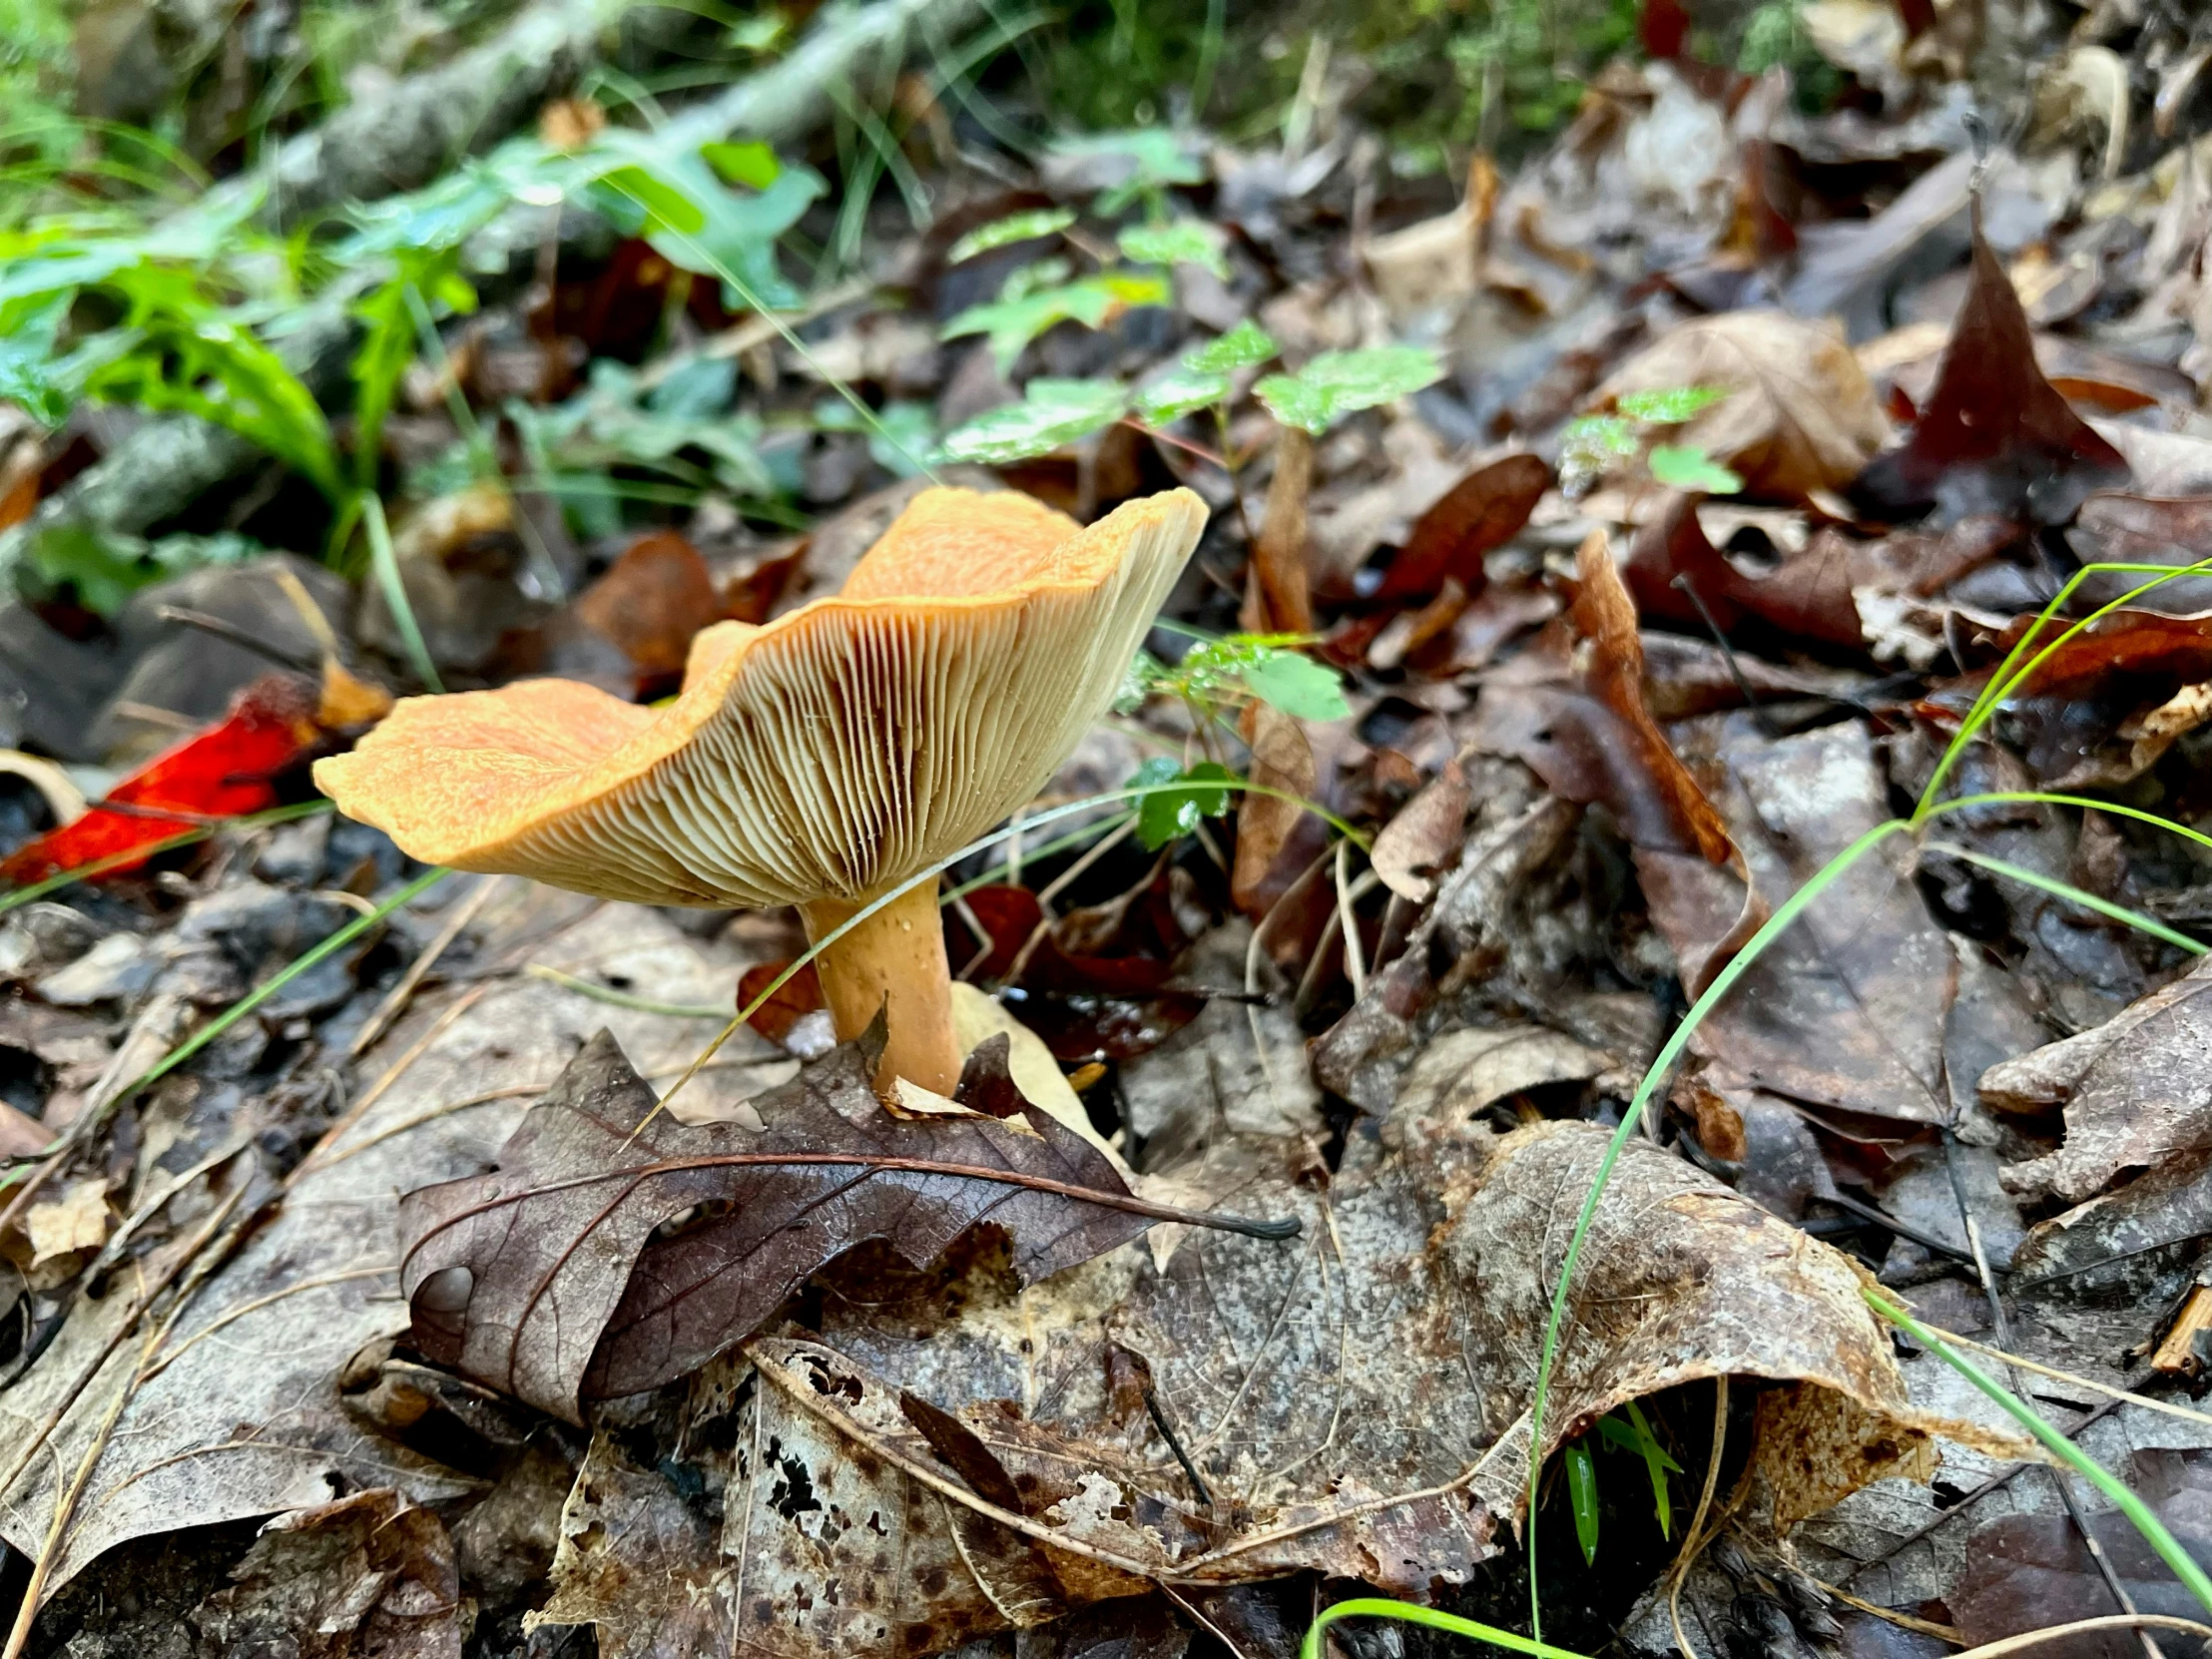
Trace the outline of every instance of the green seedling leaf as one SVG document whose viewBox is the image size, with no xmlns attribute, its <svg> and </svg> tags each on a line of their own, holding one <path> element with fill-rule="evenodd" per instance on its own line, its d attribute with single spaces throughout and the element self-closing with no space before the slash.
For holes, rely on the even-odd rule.
<svg viewBox="0 0 2212 1659">
<path fill-rule="evenodd" d="M 1561 433 L 1563 446 L 1600 457 L 1611 456 L 1629 457 L 1638 453 L 1639 441 L 1635 431 L 1629 422 L 1617 416 L 1593 415 L 1578 418 L 1567 423 Z"/>
<path fill-rule="evenodd" d="M 1278 420 L 1318 436 L 1347 414 L 1394 400 L 1438 380 L 1443 367 L 1433 352 L 1423 347 L 1397 345 L 1319 354 L 1295 375 L 1281 374 L 1264 377 L 1255 387 L 1256 393 Z"/>
<path fill-rule="evenodd" d="M 1617 406 L 1622 414 L 1647 425 L 1672 425 L 1684 422 L 1730 395 L 1727 388 L 1707 384 L 1627 393 L 1617 398 Z"/>
<path fill-rule="evenodd" d="M 1053 158 L 1070 161 L 1097 158 L 1104 162 L 1103 172 L 1112 176 L 1095 205 L 1102 214 L 1113 215 L 1141 197 L 1160 203 L 1166 188 L 1202 184 L 1207 174 L 1198 158 L 1185 149 L 1185 140 L 1167 128 L 1144 128 L 1063 138 L 1051 145 L 1049 153 Z"/>
<path fill-rule="evenodd" d="M 68 384 L 69 374 L 54 357 L 58 334 L 78 293 L 75 288 L 65 288 L 0 305 L 0 399 L 13 401 L 51 430 L 65 422 L 75 398 Z"/>
<path fill-rule="evenodd" d="M 1279 344 L 1266 330 L 1248 318 L 1240 321 L 1227 332 L 1187 354 L 1182 360 L 1185 367 L 1202 372 L 1226 373 L 1242 367 L 1254 366 L 1274 358 L 1280 352 Z"/>
<path fill-rule="evenodd" d="M 944 325 L 940 337 L 948 339 L 976 333 L 985 334 L 1000 372 L 1009 373 L 1025 346 L 1059 322 L 1074 321 L 1095 329 L 1131 305 L 1168 303 L 1169 285 L 1156 276 L 1109 272 L 1054 286 L 1032 289 L 1010 277 L 1006 297 L 962 310 Z"/>
<path fill-rule="evenodd" d="M 1701 447 L 1662 445 L 1653 448 L 1647 461 L 1654 480 L 1671 488 L 1717 495 L 1739 493 L 1743 487 L 1742 476 L 1717 462 Z"/>
<path fill-rule="evenodd" d="M 1562 1455 L 1577 1539 L 1586 1564 L 1593 1564 L 1599 1538 L 1600 1516 L 1595 1462 L 1586 1439 L 1579 1439 L 1564 1447 Z"/>
<path fill-rule="evenodd" d="M 783 168 L 772 146 L 765 142 L 713 142 L 702 146 L 700 154 L 725 182 L 764 192 L 781 176 Z"/>
<path fill-rule="evenodd" d="M 1074 224 L 1078 216 L 1070 209 L 1043 209 L 1013 214 L 976 228 L 956 241 L 947 255 L 947 264 L 956 265 L 996 249 L 1053 235 Z"/>
<path fill-rule="evenodd" d="M 892 400 L 876 413 L 874 425 L 867 423 L 851 405 L 837 398 L 827 398 L 818 403 L 813 415 L 818 430 L 867 434 L 870 457 L 896 477 L 917 476 L 922 469 L 912 457 L 928 452 L 935 439 L 934 419 L 927 405 L 914 401 Z"/>
<path fill-rule="evenodd" d="M 1128 393 L 1117 381 L 1040 378 L 1030 381 L 1022 403 L 991 410 L 946 436 L 942 453 L 949 459 L 988 465 L 1004 464 L 1044 454 L 1078 440 L 1122 417 Z"/>
<path fill-rule="evenodd" d="M 1327 722 L 1348 718 L 1352 712 L 1338 675 L 1326 666 L 1296 652 L 1263 646 L 1256 648 L 1253 659 L 1242 668 L 1242 680 L 1254 696 L 1283 713 L 1304 720 Z"/>
<path fill-rule="evenodd" d="M 1159 790 L 1142 798 L 1139 808 L 1137 834 L 1146 849 L 1156 851 L 1196 829 L 1204 818 L 1226 816 L 1232 786 L 1240 780 L 1219 763 L 1205 762 L 1184 770 L 1170 757 L 1155 757 L 1146 761 L 1131 780 L 1132 788 L 1182 783 L 1188 788 Z"/>
<path fill-rule="evenodd" d="M 1655 1513 L 1664 1537 L 1671 1537 L 1671 1497 L 1667 1479 L 1668 1473 L 1682 1473 L 1681 1467 L 1661 1446 L 1636 1402 L 1632 1400 L 1624 1408 L 1629 1413 L 1625 1421 L 1619 1413 L 1609 1413 L 1597 1423 L 1603 1443 L 1609 1448 L 1633 1453 L 1644 1461 L 1653 1488 Z"/>
<path fill-rule="evenodd" d="M 1140 264 L 1167 266 L 1185 263 L 1198 266 L 1225 279 L 1229 271 L 1221 233 L 1214 227 L 1196 219 L 1185 219 L 1162 225 L 1137 225 L 1126 228 L 1119 234 L 1118 245 L 1123 257 Z"/>
<path fill-rule="evenodd" d="M 706 228 L 706 212 L 685 193 L 642 166 L 626 165 L 611 169 L 600 177 L 599 182 L 635 202 L 646 211 L 655 229 L 666 228 L 694 236 Z"/>
<path fill-rule="evenodd" d="M 1138 389 L 1135 394 L 1135 408 L 1139 418 L 1149 425 L 1163 426 L 1200 409 L 1224 402 L 1230 396 L 1231 386 L 1225 374 L 1180 367 L 1171 369 Z"/>
</svg>

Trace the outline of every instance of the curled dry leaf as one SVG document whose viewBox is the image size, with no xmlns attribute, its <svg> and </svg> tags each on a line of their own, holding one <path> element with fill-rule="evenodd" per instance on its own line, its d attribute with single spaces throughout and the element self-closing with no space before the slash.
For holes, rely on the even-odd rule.
<svg viewBox="0 0 2212 1659">
<path fill-rule="evenodd" d="M 1944 1121 L 1943 1044 L 1958 973 L 1947 937 L 1929 916 L 1903 850 L 1894 842 L 1861 860 L 1756 963 L 1694 1035 L 1692 1052 L 1709 1062 L 1701 1082 L 1742 1106 L 1759 1093 L 1811 1106 L 1926 1122 Z M 1784 740 L 1769 739 L 1740 714 L 1680 728 L 1695 772 L 1721 806 L 1758 891 L 1783 895 L 1798 888 L 1855 839 L 1891 816 L 1870 739 L 1858 725 L 1834 726 Z M 1687 856 L 1639 847 L 1635 863 L 1654 921 L 1684 967 L 1685 981 L 1708 976 L 1716 950 L 1737 934 L 1745 896 L 1738 875 Z"/>
<path fill-rule="evenodd" d="M 1601 530 L 1585 540 L 1577 554 L 1578 591 L 1568 614 L 1507 670 L 1493 677 L 1483 689 L 1471 740 L 1477 747 L 1523 760 L 1560 798 L 1580 804 L 1601 803 L 1611 811 L 1633 846 L 1696 855 L 1717 864 L 1732 856 L 1727 827 L 1646 711 L 1642 694 L 1643 655 L 1634 606 Z"/>
<path fill-rule="evenodd" d="M 1785 641 L 1833 646 L 1856 652 L 1864 647 L 1862 624 L 1853 593 L 1854 574 L 1847 548 L 1835 538 L 1819 538 L 1764 577 L 1748 575 L 1712 546 L 1699 520 L 1697 495 L 1672 494 L 1662 511 L 1635 531 L 1624 575 L 1640 614 L 1702 635 L 1710 627 L 1731 636 L 1748 618 Z"/>
<path fill-rule="evenodd" d="M 1256 921 L 1264 918 L 1328 841 L 1328 826 L 1294 801 L 1250 791 L 1242 796 L 1238 811 L 1238 838 L 1230 885 L 1233 903 Z M 1244 734 L 1251 753 L 1250 781 L 1286 796 L 1312 801 L 1319 790 L 1318 765 L 1302 722 L 1256 699 L 1247 709 Z"/>
<path fill-rule="evenodd" d="M 525 1615 L 524 1627 L 594 1624 L 601 1659 L 680 1659 L 690 1655 L 728 1651 L 730 1585 L 718 1559 L 712 1523 L 692 1508 L 662 1472 L 636 1468 L 603 1431 L 595 1436 L 561 1511 L 558 1541 L 550 1575 L 555 1591 L 542 1609 Z"/>
<path fill-rule="evenodd" d="M 1424 902 L 1435 889 L 1432 874 L 1459 845 L 1472 792 L 1456 762 L 1447 762 L 1442 772 L 1399 811 L 1376 837 L 1372 853 L 1372 865 L 1388 890 L 1413 903 Z"/>
<path fill-rule="evenodd" d="M 1595 392 L 1593 406 L 1610 409 L 1622 396 L 1705 385 L 1728 393 L 1672 432 L 1667 442 L 1696 447 L 1737 473 L 1750 495 L 1795 498 L 1842 487 L 1856 477 L 1888 438 L 1888 427 L 1865 374 L 1835 323 L 1806 321 L 1777 310 L 1747 309 L 1684 321 L 1621 367 Z"/>
<path fill-rule="evenodd" d="M 1545 1456 L 1627 1399 L 1701 1378 L 1750 1375 L 1790 1384 L 1763 1397 L 1755 1457 L 1770 1480 L 1774 1522 L 1783 1529 L 1887 1474 L 1926 1477 L 1935 1469 L 1929 1426 L 1912 1407 L 1887 1335 L 1861 1299 L 1868 1279 L 1849 1259 L 1640 1139 L 1624 1147 L 1572 1278 L 1544 1426 Z M 1500 1139 L 1475 1176 L 1476 1188 L 1439 1236 L 1439 1254 L 1454 1282 L 1469 1289 L 1463 1352 L 1471 1375 L 1483 1378 L 1482 1432 L 1490 1442 L 1479 1485 L 1501 1512 L 1516 1513 L 1526 1484 L 1528 1413 L 1548 1312 L 1569 1232 L 1555 1222 L 1560 1195 L 1584 1193 L 1595 1178 L 1607 1137 L 1592 1126 L 1558 1120 L 1533 1125 Z"/>
<path fill-rule="evenodd" d="M 1550 469 L 1537 456 L 1525 453 L 1508 455 L 1466 475 L 1420 516 L 1401 550 L 1387 564 L 1376 598 L 1396 603 L 1435 595 L 1447 580 L 1455 580 L 1465 595 L 1479 593 L 1485 580 L 1483 557 L 1518 534 L 1551 481 Z"/>
<path fill-rule="evenodd" d="M 2003 1183 L 2013 1192 L 2077 1204 L 2094 1197 L 2130 1172 L 2166 1170 L 2176 1160 L 2212 1145 L 2212 962 L 2201 962 L 2190 974 L 2148 994 L 2105 1024 L 2000 1064 L 1983 1073 L 1978 1089 L 1984 1102 L 2000 1110 L 2031 1113 L 2062 1106 L 2066 1137 L 2056 1153 L 2008 1168 Z"/>
<path fill-rule="evenodd" d="M 1135 1199 L 1103 1153 L 1042 1109 L 1029 1106 L 1017 1124 L 973 1115 L 901 1122 L 885 1113 L 868 1082 L 877 1056 L 844 1044 L 786 1085 L 752 1099 L 763 1130 L 723 1122 L 684 1126 L 665 1113 L 609 1035 L 585 1046 L 506 1144 L 497 1172 L 414 1191 L 401 1200 L 402 1272 L 417 1347 L 429 1358 L 575 1422 L 581 1398 L 637 1393 L 687 1374 L 757 1330 L 810 1274 L 863 1241 L 883 1240 L 913 1264 L 927 1265 L 970 1229 L 987 1222 L 1010 1238 L 1017 1273 L 1040 1278 L 1136 1237 L 1153 1219 L 1202 1220 Z M 688 1228 L 664 1234 L 664 1224 L 706 1205 Z"/>
<path fill-rule="evenodd" d="M 1947 518 L 1992 511 L 2048 524 L 2068 521 L 2090 492 L 2123 484 L 2130 469 L 2119 451 L 2087 425 L 2038 367 L 2029 324 L 2009 278 L 1980 233 L 1976 207 L 1970 284 L 1930 396 L 1907 440 L 1874 461 L 1852 488 L 1853 497 L 1878 515 L 1914 516 L 1939 506 Z"/>
</svg>

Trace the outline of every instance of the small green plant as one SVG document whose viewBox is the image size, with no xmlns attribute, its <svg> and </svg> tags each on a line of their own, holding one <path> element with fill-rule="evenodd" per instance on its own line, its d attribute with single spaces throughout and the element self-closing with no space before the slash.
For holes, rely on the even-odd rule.
<svg viewBox="0 0 2212 1659">
<path fill-rule="evenodd" d="M 1741 476 L 1716 461 L 1700 446 L 1654 443 L 1657 434 L 1683 423 L 1729 395 L 1725 387 L 1689 386 L 1623 394 L 1616 402 L 1617 413 L 1581 416 L 1562 428 L 1559 473 L 1562 491 L 1571 499 L 1586 493 L 1614 460 L 1642 458 L 1652 480 L 1668 487 L 1712 494 L 1734 494 L 1743 488 Z"/>
<path fill-rule="evenodd" d="M 1231 733 L 1244 706 L 1257 700 L 1295 718 L 1324 721 L 1346 718 L 1351 710 L 1337 674 L 1290 648 L 1301 642 L 1294 636 L 1234 635 L 1218 639 L 1200 638 L 1175 665 L 1165 665 L 1147 651 L 1138 652 L 1116 707 L 1128 712 L 1154 696 L 1172 696 L 1184 704 L 1202 746 L 1212 755 L 1216 732 Z M 1237 776 L 1215 758 L 1185 767 L 1169 756 L 1148 759 L 1130 781 L 1132 787 L 1158 790 L 1142 800 L 1136 829 L 1141 843 L 1153 851 L 1196 829 L 1203 818 L 1225 816 Z"/>
<path fill-rule="evenodd" d="M 1235 370 L 1262 365 L 1279 354 L 1276 340 L 1248 318 L 1224 334 L 1187 353 L 1173 367 L 1132 389 L 1113 381 L 1032 379 L 1022 401 L 987 413 L 945 437 L 943 452 L 950 459 L 998 464 L 1046 453 L 1082 438 L 1132 413 L 1146 426 L 1160 427 L 1210 408 L 1225 446 Z M 1394 345 L 1319 354 L 1297 372 L 1265 375 L 1254 386 L 1255 395 L 1282 424 L 1317 436 L 1348 414 L 1404 396 L 1439 379 L 1443 370 L 1434 353 L 1422 347 Z M 1216 459 L 1235 475 L 1237 462 L 1225 449 Z"/>
<path fill-rule="evenodd" d="M 1653 1493 L 1654 1512 L 1663 1538 L 1671 1538 L 1672 1508 L 1668 1477 L 1684 1471 L 1655 1437 L 1637 1401 L 1629 1400 L 1621 1410 L 1607 1413 L 1596 1425 L 1597 1442 L 1606 1450 L 1631 1453 L 1643 1461 Z M 1590 1436 L 1584 1435 L 1563 1449 L 1569 1498 L 1578 1541 L 1586 1563 L 1593 1562 L 1599 1541 L 1600 1519 L 1597 1462 L 1591 1451 Z"/>
</svg>

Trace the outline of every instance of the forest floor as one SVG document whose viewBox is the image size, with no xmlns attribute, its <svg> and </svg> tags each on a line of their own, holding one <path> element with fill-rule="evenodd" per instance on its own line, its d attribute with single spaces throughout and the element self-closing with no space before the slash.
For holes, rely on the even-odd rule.
<svg viewBox="0 0 2212 1659">
<path fill-rule="evenodd" d="M 1327 1607 L 1382 1596 L 1578 1653 L 1932 1656 L 2091 1620 L 2036 1651 L 2122 1658 L 2212 1636 L 2212 27 L 2175 9 L 1805 0 L 1723 23 L 1649 0 L 1542 61 L 1504 0 L 1475 48 L 1229 17 L 1173 47 L 936 0 L 739 16 L 593 0 L 375 12 L 388 37 L 316 8 L 95 7 L 39 46 L 75 83 L 0 137 L 0 1654 L 149 1659 L 225 1654 L 1289 1659 Z M 823 1008 L 796 911 L 659 908 L 423 864 L 319 795 L 309 775 L 407 698 L 562 677 L 642 705 L 676 694 L 696 635 L 826 598 L 929 484 L 1022 492 L 1082 522 L 1180 486 L 1210 515 L 1119 696 L 1036 800 L 946 865 L 940 904 L 962 1030 L 1006 1037 L 935 1118 L 895 1122 Z M 1469 127 L 1392 125 L 1420 58 L 1476 69 Z M 1085 131 L 1054 101 L 1086 78 L 1163 79 L 1131 126 Z M 1358 1659 L 1455 1648 L 1464 1632 L 1359 1617 L 1325 1632 Z"/>
</svg>

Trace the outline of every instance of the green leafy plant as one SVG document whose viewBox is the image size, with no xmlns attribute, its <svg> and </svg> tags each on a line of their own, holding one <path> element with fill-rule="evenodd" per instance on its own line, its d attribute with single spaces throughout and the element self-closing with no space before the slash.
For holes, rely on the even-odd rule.
<svg viewBox="0 0 2212 1659">
<path fill-rule="evenodd" d="M 1140 801 L 1137 826 L 1138 840 L 1149 850 L 1155 850 L 1196 830 L 1203 819 L 1224 817 L 1228 813 L 1231 790 L 1240 780 L 1224 764 L 1210 761 L 1184 767 L 1171 757 L 1154 757 L 1143 763 L 1131 780 L 1131 786 L 1150 790 Z"/>
<path fill-rule="evenodd" d="M 209 536 L 177 534 L 151 540 L 115 531 L 99 531 L 76 525 L 50 529 L 29 538 L 25 547 L 27 567 L 20 580 L 34 599 L 67 591 L 82 608 L 105 617 L 115 617 L 141 588 L 207 566 L 242 563 L 269 550 L 249 537 L 228 533 Z"/>
<path fill-rule="evenodd" d="M 947 264 L 957 265 L 997 249 L 1058 234 L 1076 223 L 1077 214 L 1067 209 L 1040 209 L 1009 215 L 981 226 L 959 238 L 948 252 Z"/>
<path fill-rule="evenodd" d="M 1698 446 L 1655 443 L 1657 434 L 1685 422 L 1729 395 L 1723 387 L 1687 386 L 1623 394 L 1616 402 L 1617 413 L 1587 415 L 1569 421 L 1562 430 L 1559 469 L 1562 491 L 1572 499 L 1586 492 L 1614 460 L 1642 458 L 1651 477 L 1663 486 L 1712 494 L 1734 494 L 1743 488 L 1742 478 Z"/>
<path fill-rule="evenodd" d="M 967 307 L 946 322 L 940 332 L 945 340 L 975 334 L 984 334 L 1001 373 L 1009 372 L 1027 344 L 1057 324 L 1069 320 L 1095 329 L 1131 306 L 1166 303 L 1172 295 L 1168 286 L 1157 275 L 1110 268 L 1075 278 L 1066 260 L 1054 256 L 1025 266 L 1010 275 L 996 299 Z"/>
<path fill-rule="evenodd" d="M 1444 372 L 1434 352 L 1424 347 L 1393 345 L 1318 354 L 1296 373 L 1265 376 L 1255 384 L 1255 395 L 1282 424 L 1319 436 L 1348 414 L 1393 401 L 1435 382 Z"/>
<path fill-rule="evenodd" d="M 1654 1513 L 1663 1538 L 1671 1537 L 1672 1509 L 1668 1475 L 1684 1471 L 1657 1440 L 1637 1401 L 1631 1400 L 1620 1410 L 1601 1416 L 1594 1430 L 1599 1447 L 1635 1455 L 1644 1463 L 1653 1494 Z M 1597 1461 L 1592 1453 L 1591 1438 L 1587 1434 L 1562 1449 L 1569 1501 L 1578 1541 L 1586 1563 L 1593 1562 L 1598 1545 L 1601 1520 Z"/>
</svg>

